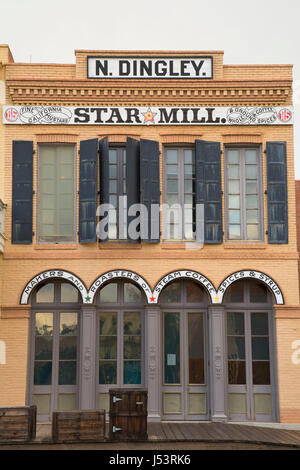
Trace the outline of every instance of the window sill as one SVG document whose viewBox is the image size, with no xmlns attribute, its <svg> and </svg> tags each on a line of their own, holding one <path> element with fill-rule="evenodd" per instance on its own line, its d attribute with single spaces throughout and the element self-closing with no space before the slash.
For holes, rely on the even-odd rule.
<svg viewBox="0 0 300 470">
<path fill-rule="evenodd" d="M 35 244 L 34 247 L 35 250 L 74 250 L 78 248 L 78 245 L 73 243 L 68 244 L 54 243 L 49 244 L 45 243 L 46 244 Z"/>
<path fill-rule="evenodd" d="M 177 242 L 162 242 L 161 246 L 163 250 L 164 249 L 176 250 L 179 249 L 186 249 L 186 244 L 189 243 L 193 243 L 195 242 L 191 242 L 183 241 L 179 243 Z"/>
<path fill-rule="evenodd" d="M 117 241 L 109 241 L 99 242 L 98 245 L 98 249 L 102 250 L 119 249 L 139 249 L 143 248 L 141 242 L 131 242 L 119 240 L 115 240 Z"/>
<path fill-rule="evenodd" d="M 263 242 L 252 243 L 242 242 L 231 242 L 233 243 L 226 242 L 228 243 L 224 243 L 223 245 L 225 249 L 266 249 L 268 245 L 269 244 L 267 244 Z"/>
</svg>

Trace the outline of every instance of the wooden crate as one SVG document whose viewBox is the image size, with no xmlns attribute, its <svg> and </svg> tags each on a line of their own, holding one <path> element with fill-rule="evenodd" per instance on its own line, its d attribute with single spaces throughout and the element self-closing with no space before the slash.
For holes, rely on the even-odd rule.
<svg viewBox="0 0 300 470">
<path fill-rule="evenodd" d="M 19 442 L 27 442 L 35 439 L 36 433 L 36 421 L 37 409 L 35 405 L 30 406 L 20 407 L 10 407 L 0 408 L 0 443 Z"/>
<path fill-rule="evenodd" d="M 54 411 L 52 415 L 52 441 L 57 443 L 60 442 L 102 442 L 105 438 L 105 410 L 75 410 L 73 411 Z"/>
<path fill-rule="evenodd" d="M 110 419 L 109 436 L 110 440 L 118 441 L 147 440 L 147 389 L 110 389 L 110 408 L 109 415 Z"/>
</svg>

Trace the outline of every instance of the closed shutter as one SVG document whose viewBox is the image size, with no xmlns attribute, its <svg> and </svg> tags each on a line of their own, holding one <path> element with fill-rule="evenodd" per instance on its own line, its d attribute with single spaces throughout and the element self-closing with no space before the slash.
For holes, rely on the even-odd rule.
<svg viewBox="0 0 300 470">
<path fill-rule="evenodd" d="M 128 211 L 133 204 L 139 204 L 140 200 L 140 145 L 139 141 L 131 138 L 127 138 L 126 151 L 126 183 L 127 205 Z M 136 219 L 136 216 L 128 216 L 127 221 L 127 229 L 128 229 L 131 222 Z M 130 237 L 130 232 L 127 230 L 128 238 L 137 241 L 137 238 Z"/>
<path fill-rule="evenodd" d="M 267 142 L 266 146 L 267 162 L 267 189 L 268 211 L 268 243 L 279 244 L 288 243 L 288 214 L 287 189 L 286 142 Z"/>
<path fill-rule="evenodd" d="M 13 166 L 12 189 L 12 244 L 28 244 L 32 243 L 32 215 L 33 193 L 33 141 L 13 141 Z"/>
<path fill-rule="evenodd" d="M 100 169 L 100 205 L 105 204 L 109 204 L 109 148 L 108 141 L 107 137 L 99 141 L 99 147 Z M 100 241 L 104 241 L 108 240 L 108 224 L 105 223 L 104 227 L 104 220 L 107 219 L 106 214 L 100 218 L 100 232 L 101 234 Z"/>
<path fill-rule="evenodd" d="M 143 204 L 147 210 L 147 214 L 143 214 L 141 218 L 141 238 L 143 242 L 158 243 L 160 240 L 160 213 L 159 209 L 160 199 L 160 188 L 159 165 L 159 143 L 156 141 L 141 139 L 140 144 L 140 178 L 141 204 Z"/>
<path fill-rule="evenodd" d="M 204 242 L 210 244 L 218 244 L 222 243 L 223 236 L 222 221 L 222 200 L 221 177 L 221 151 L 219 142 L 212 142 L 196 140 L 195 145 L 196 190 L 196 204 L 204 204 Z"/>
<path fill-rule="evenodd" d="M 96 215 L 97 207 L 97 192 L 98 170 L 98 139 L 80 141 L 80 171 L 79 194 L 79 242 L 83 243 L 94 242 L 97 240 L 96 233 L 97 219 Z"/>
</svg>

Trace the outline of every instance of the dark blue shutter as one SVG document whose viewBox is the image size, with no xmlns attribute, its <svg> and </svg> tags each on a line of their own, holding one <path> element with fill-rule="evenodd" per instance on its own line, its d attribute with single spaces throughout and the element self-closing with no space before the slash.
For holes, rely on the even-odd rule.
<svg viewBox="0 0 300 470">
<path fill-rule="evenodd" d="M 204 204 L 204 243 L 217 244 L 222 243 L 223 234 L 222 221 L 222 200 L 221 177 L 221 151 L 219 142 L 212 142 L 196 140 L 195 145 L 195 158 L 196 180 L 195 190 L 196 194 L 196 204 Z"/>
<path fill-rule="evenodd" d="M 32 215 L 33 193 L 33 141 L 13 141 L 13 166 L 12 189 L 12 244 L 28 244 L 32 243 Z"/>
<path fill-rule="evenodd" d="M 288 243 L 288 214 L 287 191 L 287 175 L 286 152 L 286 142 L 267 142 L 266 146 L 267 162 L 267 187 L 268 209 L 268 242 L 274 244 L 279 244 Z"/>
<path fill-rule="evenodd" d="M 96 215 L 97 207 L 97 193 L 98 171 L 98 139 L 80 141 L 80 170 L 79 193 L 79 242 L 83 243 L 94 242 L 97 240 L 96 233 L 97 219 Z"/>
<path fill-rule="evenodd" d="M 139 141 L 131 138 L 127 138 L 126 151 L 126 183 L 127 205 L 128 210 L 134 204 L 138 204 L 140 201 L 140 145 Z M 129 227 L 130 222 L 137 218 L 134 216 L 128 216 L 127 222 Z M 128 234 L 128 239 L 130 239 L 129 232 Z"/>
<path fill-rule="evenodd" d="M 100 172 L 100 204 L 109 204 L 109 150 L 108 139 L 104 137 L 99 143 Z M 106 231 L 107 235 L 105 239 L 103 238 L 99 241 L 104 241 L 108 240 L 108 225 L 105 227 L 102 226 L 103 222 L 103 216 L 100 219 L 100 226 L 101 232 Z"/>
<path fill-rule="evenodd" d="M 148 231 L 148 237 L 142 237 L 142 241 L 156 243 L 160 241 L 159 223 L 160 217 L 159 210 L 151 213 L 151 205 L 160 205 L 160 187 L 159 164 L 159 143 L 156 141 L 141 139 L 140 144 L 140 184 L 141 196 L 140 200 L 141 204 L 144 204 L 147 209 L 148 215 L 147 219 Z M 151 227 L 155 229 L 151 231 Z M 155 219 L 152 221 L 152 217 Z"/>
</svg>

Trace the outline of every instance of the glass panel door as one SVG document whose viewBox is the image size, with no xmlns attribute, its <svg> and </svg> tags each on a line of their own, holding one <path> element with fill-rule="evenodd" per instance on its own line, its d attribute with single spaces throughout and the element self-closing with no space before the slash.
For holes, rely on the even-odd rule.
<svg viewBox="0 0 300 470">
<path fill-rule="evenodd" d="M 165 419 L 203 420 L 208 418 L 207 393 L 207 367 L 206 360 L 207 356 L 206 347 L 206 313 L 194 311 L 189 312 L 185 311 L 169 311 L 163 313 L 163 415 Z"/>
</svg>

